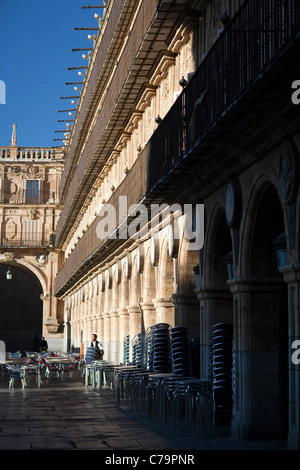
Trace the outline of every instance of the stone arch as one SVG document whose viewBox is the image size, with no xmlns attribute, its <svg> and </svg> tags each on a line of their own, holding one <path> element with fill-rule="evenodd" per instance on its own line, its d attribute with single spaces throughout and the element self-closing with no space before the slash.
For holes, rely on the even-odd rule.
<svg viewBox="0 0 300 470">
<path fill-rule="evenodd" d="M 11 266 L 15 266 L 17 268 L 22 269 L 23 267 L 28 274 L 33 273 L 38 280 L 40 282 L 43 293 L 43 295 L 47 295 L 48 293 L 49 288 L 47 280 L 47 278 L 42 271 L 42 270 L 25 260 L 21 258 L 22 259 L 15 259 L 11 262 L 7 263 Z"/>
<path fill-rule="evenodd" d="M 5 342 L 7 351 L 26 350 L 30 350 L 34 347 L 33 343 L 33 339 L 37 334 L 45 336 L 45 321 L 48 316 L 51 299 L 48 293 L 46 280 L 36 267 L 31 268 L 30 263 L 20 260 L 12 260 L 8 262 L 0 262 L 1 277 L 0 282 L 1 286 L 0 291 L 1 314 L 0 329 L 0 338 Z M 6 280 L 6 272 L 9 266 L 12 273 L 12 280 Z"/>
<path fill-rule="evenodd" d="M 204 268 L 203 270 L 204 274 L 205 286 L 228 288 L 226 283 L 228 279 L 228 275 L 225 256 L 232 251 L 232 243 L 230 230 L 226 222 L 224 205 L 219 202 L 212 209 L 210 220 L 208 221 L 208 225 L 204 243 Z"/>
<path fill-rule="evenodd" d="M 195 335 L 199 335 L 200 318 L 199 311 L 199 302 L 195 291 L 196 287 L 196 281 L 194 268 L 199 266 L 199 250 L 189 250 L 189 241 L 182 237 L 179 244 L 178 259 L 173 260 L 175 265 L 176 277 L 176 292 L 173 297 L 173 301 L 175 305 L 175 324 L 179 326 L 187 326 Z"/>
<path fill-rule="evenodd" d="M 253 266 L 251 266 L 251 254 L 254 234 L 253 229 L 258 213 L 258 209 L 265 195 L 271 192 L 274 197 L 274 200 L 269 196 L 270 203 L 272 203 L 270 209 L 274 208 L 273 202 L 276 202 L 276 208 L 279 212 L 282 219 L 279 223 L 277 232 L 281 230 L 286 232 L 285 227 L 286 225 L 285 220 L 285 216 L 279 197 L 274 178 L 271 179 L 264 174 L 257 177 L 252 190 L 249 196 L 248 203 L 245 214 L 244 224 L 241 229 L 241 247 L 240 270 L 241 277 L 249 277 L 253 271 Z M 270 221 L 273 218 L 270 210 L 265 216 L 271 216 Z M 275 254 L 275 248 L 272 253 L 273 261 Z M 274 232 L 274 238 L 277 233 Z"/>
<path fill-rule="evenodd" d="M 196 295 L 194 291 L 196 287 L 195 274 L 194 268 L 196 268 L 199 264 L 199 250 L 189 250 L 189 241 L 183 237 L 180 241 L 178 256 L 178 259 L 176 263 L 177 267 L 177 290 L 179 295 L 185 294 Z"/>
<path fill-rule="evenodd" d="M 240 431 L 247 439 L 249 435 L 255 436 L 258 431 L 268 438 L 283 438 L 287 436 L 288 408 L 288 313 L 287 287 L 278 268 L 275 248 L 273 242 L 276 237 L 282 233 L 287 234 L 284 212 L 277 189 L 275 174 L 269 171 L 269 174 L 257 174 L 247 202 L 241 231 L 240 276 L 232 285 L 236 307 L 235 338 L 235 348 L 238 365 L 236 371 L 237 381 L 244 384 L 243 402 L 237 401 L 237 417 L 241 416 Z M 270 400 L 269 389 L 270 383 L 272 387 L 272 400 Z"/>
<path fill-rule="evenodd" d="M 146 302 L 150 303 L 154 301 L 154 300 L 157 296 L 156 281 L 156 276 L 155 269 L 151 262 L 150 248 L 149 246 L 145 247 L 145 258 L 144 271 L 143 294 L 143 301 Z"/>
<path fill-rule="evenodd" d="M 137 305 L 141 302 L 142 298 L 142 290 L 141 275 L 138 268 L 136 256 L 132 255 L 132 267 L 130 283 L 131 296 L 130 303 L 132 306 Z"/>
<path fill-rule="evenodd" d="M 126 308 L 128 307 L 130 303 L 129 294 L 129 280 L 126 275 L 126 266 L 125 259 L 124 257 L 121 261 L 121 270 L 120 291 L 120 308 Z"/>
<path fill-rule="evenodd" d="M 174 282 L 175 284 L 173 259 L 169 256 L 168 251 L 168 240 L 167 236 L 164 236 L 161 241 L 160 245 L 159 266 L 159 289 L 158 298 L 170 300 L 172 295 L 174 292 Z"/>
</svg>

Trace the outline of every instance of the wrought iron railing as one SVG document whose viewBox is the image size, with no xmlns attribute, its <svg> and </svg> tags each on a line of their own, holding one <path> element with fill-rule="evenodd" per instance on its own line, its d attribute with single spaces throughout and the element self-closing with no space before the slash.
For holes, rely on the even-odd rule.
<svg viewBox="0 0 300 470">
<path fill-rule="evenodd" d="M 60 149 L 48 148 L 44 148 L 20 147 L 16 148 L 12 147 L 2 147 L 0 150 L 0 160 L 8 160 L 12 159 L 13 154 L 14 156 L 14 160 L 30 161 L 43 160 L 41 161 L 55 160 L 59 160 L 64 159 L 65 155 L 64 154 L 64 150 Z"/>
<path fill-rule="evenodd" d="M 246 0 L 235 16 L 220 36 L 177 100 L 162 121 L 124 180 L 114 193 L 109 201 L 118 211 L 118 196 L 128 194 L 128 206 L 142 200 L 161 181 L 167 176 L 185 154 L 192 151 L 199 140 L 205 138 L 216 123 L 222 121 L 228 110 L 232 109 L 237 101 L 256 85 L 277 59 L 295 40 L 300 28 L 300 2 L 296 0 Z M 97 218 L 79 241 L 76 247 L 56 277 L 56 291 L 60 292 L 70 280 L 81 274 L 86 258 L 91 261 L 92 255 L 104 258 L 108 252 L 104 250 L 99 256 L 99 248 L 102 242 L 96 236 Z"/>
<path fill-rule="evenodd" d="M 3 237 L 0 241 L 0 247 L 3 248 L 39 248 L 46 247 L 50 246 L 49 238 L 45 236 L 42 234 L 37 234 L 39 235 L 26 237 L 26 236 L 22 237 L 18 236 L 17 238 Z"/>
<path fill-rule="evenodd" d="M 191 150 L 199 138 L 206 135 L 210 128 L 216 124 L 237 101 L 244 94 L 259 81 L 281 54 L 295 38 L 300 28 L 300 2 L 296 0 L 246 0 L 242 6 L 212 47 L 184 90 L 163 120 L 149 142 L 147 151 L 151 152 L 150 163 L 149 189 L 173 167 L 183 154 Z"/>
</svg>

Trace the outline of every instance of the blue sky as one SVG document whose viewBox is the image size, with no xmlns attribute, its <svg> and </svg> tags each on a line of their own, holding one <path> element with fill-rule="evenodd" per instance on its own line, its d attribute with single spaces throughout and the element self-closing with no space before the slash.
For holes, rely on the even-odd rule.
<svg viewBox="0 0 300 470">
<path fill-rule="evenodd" d="M 74 108 L 70 100 L 59 99 L 63 96 L 72 96 L 78 94 L 74 90 L 74 86 L 64 84 L 66 82 L 81 81 L 77 70 L 69 71 L 67 67 L 78 67 L 88 64 L 82 58 L 83 52 L 73 52 L 72 48 L 84 48 L 92 46 L 92 41 L 88 40 L 87 35 L 96 33 L 92 31 L 75 31 L 74 27 L 97 27 L 98 23 L 94 18 L 95 13 L 100 13 L 101 9 L 82 9 L 81 6 L 103 4 L 102 0 L 0 0 L 0 80 L 5 82 L 6 88 L 6 104 L 0 104 L 0 147 L 9 146 L 12 132 L 12 123 L 17 123 L 17 146 L 50 147 L 61 144 L 52 140 L 63 137 L 63 133 L 55 133 L 56 130 L 65 130 L 66 123 L 57 123 L 61 119 L 69 119 L 68 113 L 59 113 L 58 110 Z"/>
</svg>

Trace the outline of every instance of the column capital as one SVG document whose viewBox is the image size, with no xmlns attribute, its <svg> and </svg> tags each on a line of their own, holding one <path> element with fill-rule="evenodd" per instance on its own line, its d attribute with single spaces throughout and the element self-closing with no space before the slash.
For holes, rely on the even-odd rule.
<svg viewBox="0 0 300 470">
<path fill-rule="evenodd" d="M 155 310 L 155 307 L 153 303 L 151 302 L 142 302 L 140 303 L 142 310 Z"/>
<path fill-rule="evenodd" d="M 235 293 L 244 292 L 268 292 L 277 291 L 283 284 L 282 278 L 264 278 L 260 279 L 256 278 L 236 278 L 226 282 L 230 288 L 231 294 Z"/>
<path fill-rule="evenodd" d="M 110 316 L 113 317 L 119 317 L 119 311 L 112 311 L 111 313 L 110 311 Z"/>
<path fill-rule="evenodd" d="M 280 269 L 281 274 L 282 273 L 284 281 L 285 282 L 289 284 L 290 283 L 300 281 L 300 264 L 298 263 L 294 264 L 293 264 L 285 266 L 281 268 Z"/>
<path fill-rule="evenodd" d="M 138 305 L 131 305 L 133 306 L 128 306 L 127 308 L 129 313 L 140 313 L 141 311 Z"/>
<path fill-rule="evenodd" d="M 207 286 L 206 288 L 205 286 L 198 289 L 194 289 L 197 295 L 197 299 L 200 300 L 214 299 L 219 298 L 221 299 L 228 298 L 232 295 L 230 291 L 229 287 L 216 287 L 212 286 L 212 287 Z"/>
<path fill-rule="evenodd" d="M 164 307 L 164 308 L 169 307 L 174 307 L 174 305 L 173 301 L 169 298 L 156 298 L 158 299 L 153 299 L 153 306 L 154 304 L 155 308 Z"/>
<path fill-rule="evenodd" d="M 118 315 L 120 316 L 124 316 L 122 315 L 128 316 L 129 314 L 128 308 L 119 308 L 118 311 Z"/>
<path fill-rule="evenodd" d="M 172 298 L 173 304 L 197 304 L 198 306 L 198 301 L 195 295 L 189 294 L 172 294 Z"/>
</svg>

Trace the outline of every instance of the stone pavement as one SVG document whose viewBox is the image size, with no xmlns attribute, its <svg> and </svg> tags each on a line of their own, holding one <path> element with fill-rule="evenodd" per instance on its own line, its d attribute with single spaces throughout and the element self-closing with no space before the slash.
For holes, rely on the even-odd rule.
<svg viewBox="0 0 300 470">
<path fill-rule="evenodd" d="M 62 382 L 54 377 L 49 381 L 44 379 L 40 390 L 33 383 L 23 390 L 17 382 L 13 390 L 8 390 L 8 382 L 4 377 L 0 383 L 0 450 L 72 450 L 139 451 L 154 450 L 158 451 L 219 450 L 248 450 L 261 449 L 266 450 L 285 449 L 285 443 L 279 442 L 241 443 L 231 438 L 221 429 L 217 430 L 210 436 L 198 438 L 193 437 L 192 433 L 174 432 L 171 427 L 154 418 L 149 418 L 146 413 L 133 413 L 129 406 L 122 405 L 118 407 L 111 391 L 107 389 L 100 395 L 93 390 L 91 386 L 85 388 L 83 380 L 67 379 Z"/>
</svg>

